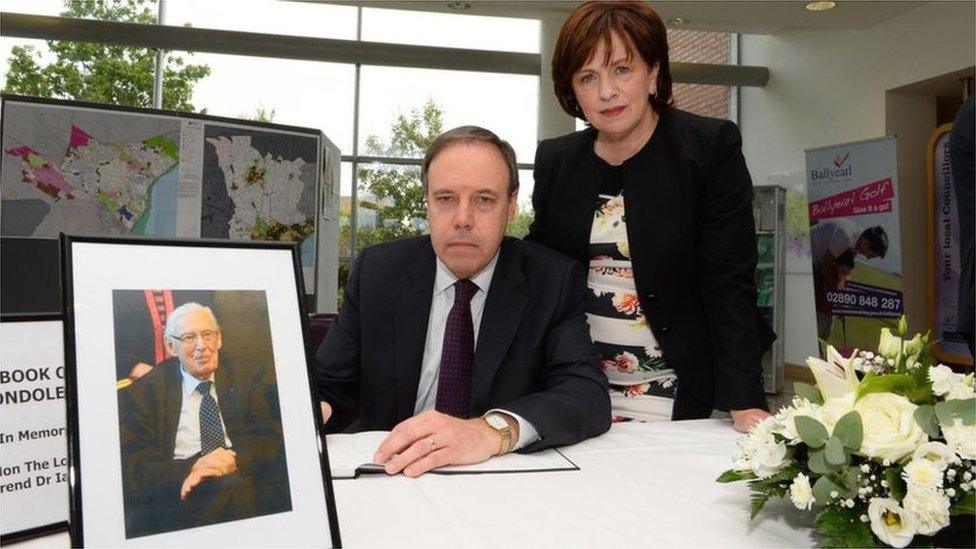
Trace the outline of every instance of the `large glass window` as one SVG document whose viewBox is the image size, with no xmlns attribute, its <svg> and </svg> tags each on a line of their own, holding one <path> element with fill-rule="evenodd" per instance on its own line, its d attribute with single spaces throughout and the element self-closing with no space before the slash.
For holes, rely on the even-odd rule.
<svg viewBox="0 0 976 549">
<path fill-rule="evenodd" d="M 214 115 L 265 121 L 320 129 L 333 141 L 344 155 L 352 152 L 354 89 L 354 67 L 350 65 L 309 61 L 196 53 L 191 58 L 194 63 L 207 65 L 211 73 L 196 85 L 193 92 L 193 104 L 196 109 Z"/>
<path fill-rule="evenodd" d="M 540 24 L 538 20 L 415 11 L 388 9 L 363 8 L 362 40 L 377 42 L 485 50 L 539 53 Z"/>
<path fill-rule="evenodd" d="M 267 0 L 209 0 L 203 1 L 181 0 L 166 2 L 164 24 L 177 26 L 190 25 L 197 28 L 204 28 L 310 37 L 356 40 L 357 7 L 343 6 L 310 2 Z"/>
</svg>

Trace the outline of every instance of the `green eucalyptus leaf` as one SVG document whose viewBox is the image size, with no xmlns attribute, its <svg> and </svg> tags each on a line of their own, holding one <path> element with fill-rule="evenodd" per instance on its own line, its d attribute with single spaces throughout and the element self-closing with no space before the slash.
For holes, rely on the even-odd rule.
<svg viewBox="0 0 976 549">
<path fill-rule="evenodd" d="M 935 404 L 934 409 L 939 422 L 943 425 L 949 426 L 953 425 L 955 418 L 961 418 L 964 425 L 972 425 L 976 424 L 976 398 L 961 400 L 949 400 Z"/>
<path fill-rule="evenodd" d="M 846 489 L 846 495 L 850 497 L 856 494 L 857 490 L 860 486 L 859 484 L 862 473 L 859 466 L 855 465 L 849 465 L 842 470 L 841 479 Z"/>
<path fill-rule="evenodd" d="M 813 448 L 820 448 L 825 444 L 828 438 L 828 431 L 820 422 L 815 419 L 808 416 L 799 415 L 794 417 L 794 420 L 797 431 L 804 443 Z"/>
<path fill-rule="evenodd" d="M 930 405 L 918 406 L 913 415 L 916 422 L 931 439 L 939 438 L 941 434 L 934 407 Z"/>
<path fill-rule="evenodd" d="M 813 487 L 813 493 L 816 502 L 823 505 L 827 505 L 831 502 L 840 497 L 846 492 L 845 488 L 829 475 L 822 475 L 815 483 Z"/>
<path fill-rule="evenodd" d="M 833 468 L 841 467 L 847 464 L 847 456 L 844 450 L 844 446 L 840 439 L 836 436 L 831 436 L 827 441 L 824 447 L 824 456 L 827 464 Z"/>
<path fill-rule="evenodd" d="M 863 439 L 863 429 L 860 414 L 856 411 L 852 410 L 846 414 L 839 420 L 835 426 L 833 435 L 838 438 L 843 445 L 843 447 L 853 451 L 859 450 Z"/>
<path fill-rule="evenodd" d="M 866 376 L 861 382 L 858 388 L 856 399 L 857 400 L 870 393 L 883 392 L 888 392 L 903 395 L 907 392 L 917 388 L 917 382 L 912 376 L 905 374 L 888 374 L 877 376 Z"/>
<path fill-rule="evenodd" d="M 823 404 L 823 398 L 818 388 L 813 385 L 801 382 L 794 382 L 794 392 L 796 395 L 806 399 L 812 403 L 817 404 Z"/>
<path fill-rule="evenodd" d="M 811 449 L 808 455 L 808 468 L 814 473 L 823 475 L 829 473 L 831 470 L 826 461 L 823 448 L 818 449 Z"/>
</svg>

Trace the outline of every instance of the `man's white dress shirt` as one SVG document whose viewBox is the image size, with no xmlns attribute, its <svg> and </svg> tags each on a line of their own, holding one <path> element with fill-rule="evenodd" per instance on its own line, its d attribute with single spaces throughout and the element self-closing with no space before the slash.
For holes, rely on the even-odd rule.
<svg viewBox="0 0 976 549">
<path fill-rule="evenodd" d="M 436 272 L 421 371 L 414 414 L 435 409 L 442 350 L 447 319 L 454 302 L 454 284 L 460 279 L 437 257 L 436 262 Z M 476 350 L 482 315 L 493 275 L 500 254 L 497 253 L 488 265 L 470 279 L 478 288 L 470 302 L 474 338 Z M 516 419 L 519 425 L 519 440 L 512 450 L 517 450 L 540 439 L 539 434 L 531 423 L 514 413 L 500 409 L 491 410 L 502 412 Z"/>
<path fill-rule="evenodd" d="M 199 414 L 203 396 L 196 390 L 201 381 L 186 372 L 181 365 L 180 370 L 182 377 L 182 403 L 174 450 L 174 459 L 188 459 L 198 454 L 202 450 Z M 219 409 L 219 401 L 215 387 L 215 374 L 211 374 L 208 380 L 212 382 L 209 392 L 214 399 Z M 228 436 L 226 427 L 221 413 L 221 426 L 225 436 L 225 448 L 231 448 L 232 444 Z"/>
</svg>

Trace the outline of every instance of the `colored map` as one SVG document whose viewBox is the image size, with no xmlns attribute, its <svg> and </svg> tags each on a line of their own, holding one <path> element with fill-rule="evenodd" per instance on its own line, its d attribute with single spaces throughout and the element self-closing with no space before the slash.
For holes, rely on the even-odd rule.
<svg viewBox="0 0 976 549">
<path fill-rule="evenodd" d="M 208 124 L 205 130 L 201 237 L 304 242 L 314 233 L 316 172 L 319 142 L 315 137 L 277 132 Z"/>
<path fill-rule="evenodd" d="M 131 115 L 101 112 L 96 115 L 90 111 L 8 103 L 2 151 L 3 163 L 2 196 L 2 234 L 8 236 L 56 236 L 61 231 L 79 234 L 144 234 L 175 235 L 175 219 L 173 215 L 154 212 L 155 206 L 166 204 L 165 210 L 174 209 L 179 167 L 179 123 L 163 119 L 157 120 L 143 118 L 137 122 Z"/>
</svg>

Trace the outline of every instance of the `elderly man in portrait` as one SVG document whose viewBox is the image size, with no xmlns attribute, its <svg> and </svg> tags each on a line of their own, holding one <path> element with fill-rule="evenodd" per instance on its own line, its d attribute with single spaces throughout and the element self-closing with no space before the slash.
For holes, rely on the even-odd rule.
<svg viewBox="0 0 976 549">
<path fill-rule="evenodd" d="M 599 368 L 599 353 L 591 341 L 585 318 L 585 275 L 582 268 L 565 256 L 536 244 L 505 237 L 506 223 L 515 216 L 518 184 L 517 164 L 511 146 L 488 130 L 467 125 L 441 134 L 426 152 L 421 174 L 427 202 L 430 234 L 374 246 L 361 252 L 348 280 L 340 314 L 316 354 L 318 383 L 325 420 L 342 424 L 352 412 L 362 410 L 351 430 L 392 430 L 373 457 L 388 473 L 415 476 L 442 465 L 476 463 L 513 450 L 531 452 L 554 446 L 572 444 L 607 431 L 611 422 L 606 378 Z"/>
<path fill-rule="evenodd" d="M 235 367 L 220 358 L 222 332 L 210 308 L 192 302 L 174 309 L 165 324 L 166 348 L 173 357 L 163 362 L 119 394 L 120 430 L 126 526 L 128 538 L 290 510 L 290 500 L 283 448 L 277 390 L 263 364 Z"/>
</svg>

